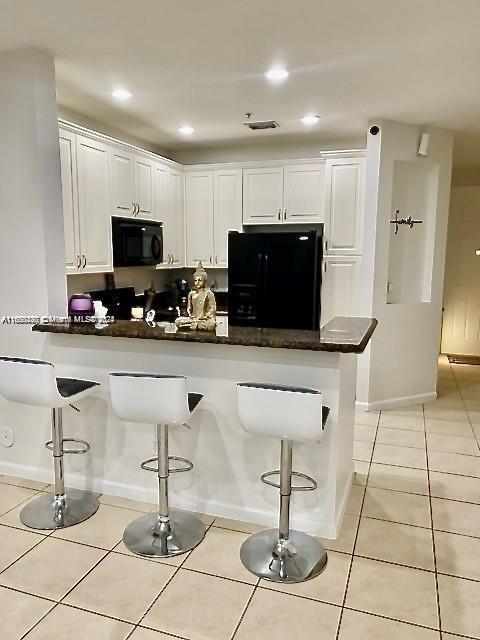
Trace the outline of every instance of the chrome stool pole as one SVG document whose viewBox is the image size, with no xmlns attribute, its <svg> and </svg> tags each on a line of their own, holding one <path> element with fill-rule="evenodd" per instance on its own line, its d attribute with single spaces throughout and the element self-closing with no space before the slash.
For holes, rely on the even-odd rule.
<svg viewBox="0 0 480 640">
<path fill-rule="evenodd" d="M 65 490 L 64 473 L 64 453 L 86 453 L 90 448 L 89 444 L 84 441 L 71 438 L 63 438 L 62 407 L 51 409 L 52 441 L 47 442 L 45 446 L 53 451 L 54 481 L 54 493 L 44 495 L 32 501 L 25 506 L 20 513 L 20 519 L 23 524 L 31 528 L 46 530 L 64 528 L 77 524 L 91 517 L 99 509 L 99 502 L 96 496 L 90 492 L 73 489 Z M 64 450 L 64 442 L 78 442 L 85 448 L 69 450 Z"/>
</svg>

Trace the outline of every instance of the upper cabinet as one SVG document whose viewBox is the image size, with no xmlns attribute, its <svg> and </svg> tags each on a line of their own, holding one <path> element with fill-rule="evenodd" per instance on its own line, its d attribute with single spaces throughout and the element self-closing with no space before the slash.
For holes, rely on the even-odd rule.
<svg viewBox="0 0 480 640">
<path fill-rule="evenodd" d="M 281 223 L 283 212 L 283 167 L 268 167 L 264 168 L 243 169 L 243 224 L 272 224 Z"/>
<path fill-rule="evenodd" d="M 214 203 L 213 236 L 215 266 L 224 268 L 228 267 L 228 232 L 232 230 L 238 231 L 242 231 L 242 173 L 241 169 L 222 169 L 214 172 Z"/>
<path fill-rule="evenodd" d="M 186 231 L 186 258 L 187 266 L 195 266 L 199 260 L 206 266 L 214 266 L 213 230 L 213 208 L 214 188 L 213 171 L 197 172 L 187 172 L 185 180 L 185 209 Z"/>
<path fill-rule="evenodd" d="M 80 246 L 78 226 L 77 187 L 75 134 L 65 130 L 60 130 L 59 140 L 62 194 L 64 225 L 65 257 L 66 273 L 77 273 L 80 266 Z"/>
<path fill-rule="evenodd" d="M 80 264 L 79 269 L 83 272 L 106 272 L 113 271 L 110 215 L 111 207 L 111 181 L 110 148 L 105 144 L 77 134 L 76 141 L 79 234 L 80 248 Z"/>
<path fill-rule="evenodd" d="M 154 217 L 154 162 L 149 158 L 131 153 L 115 146 L 112 150 L 112 211 L 114 215 L 139 217 L 148 219 Z"/>
<path fill-rule="evenodd" d="M 318 223 L 324 222 L 325 163 L 321 162 L 315 163 L 302 162 L 283 165 L 284 166 L 243 169 L 243 224 L 251 224 Z"/>
<path fill-rule="evenodd" d="M 183 201 L 184 173 L 164 163 L 155 163 L 154 170 L 154 218 L 162 223 L 163 233 L 163 262 L 161 266 L 170 268 L 183 266 L 185 261 L 184 236 L 184 210 Z"/>
<path fill-rule="evenodd" d="M 186 244 L 186 260 L 187 266 L 194 266 L 201 260 L 204 266 L 217 267 L 228 267 L 228 230 L 242 230 L 242 169 L 226 169 L 218 170 L 196 171 L 187 172 L 185 188 Z"/>
<path fill-rule="evenodd" d="M 284 222 L 306 223 L 312 222 L 316 223 L 324 221 L 325 174 L 325 163 L 316 164 L 300 164 L 284 165 Z"/>
<path fill-rule="evenodd" d="M 363 230 L 364 186 L 364 158 L 344 158 L 327 160 L 326 169 L 326 213 L 325 246 L 327 255 L 358 255 L 362 253 Z"/>
</svg>

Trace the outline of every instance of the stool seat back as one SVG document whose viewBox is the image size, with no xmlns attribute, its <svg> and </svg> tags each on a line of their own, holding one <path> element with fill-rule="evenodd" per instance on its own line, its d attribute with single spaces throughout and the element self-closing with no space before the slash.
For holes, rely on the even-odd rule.
<svg viewBox="0 0 480 640">
<path fill-rule="evenodd" d="M 0 394 L 10 401 L 31 405 L 50 407 L 59 407 L 66 403 L 60 395 L 57 387 L 54 366 L 50 363 L 43 361 L 18 358 L 0 357 Z"/>
<path fill-rule="evenodd" d="M 187 380 L 184 376 L 174 376 L 144 373 L 118 373 L 114 372 L 109 374 L 112 407 L 117 416 L 124 420 L 129 422 L 178 425 L 186 421 L 189 415 Z"/>
<path fill-rule="evenodd" d="M 317 441 L 321 439 L 323 433 L 322 410 L 323 405 L 321 392 L 308 388 L 250 382 L 237 383 L 237 405 L 240 421 L 245 431 L 253 434 L 273 437 L 295 441 Z"/>
</svg>

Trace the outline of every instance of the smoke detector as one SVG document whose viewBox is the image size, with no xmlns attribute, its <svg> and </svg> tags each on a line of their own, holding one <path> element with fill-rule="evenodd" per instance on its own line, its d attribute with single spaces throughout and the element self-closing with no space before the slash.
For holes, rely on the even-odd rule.
<svg viewBox="0 0 480 640">
<path fill-rule="evenodd" d="M 279 127 L 279 123 L 274 120 L 258 121 L 251 121 L 247 120 L 244 125 L 255 131 L 257 130 L 272 129 Z"/>
</svg>

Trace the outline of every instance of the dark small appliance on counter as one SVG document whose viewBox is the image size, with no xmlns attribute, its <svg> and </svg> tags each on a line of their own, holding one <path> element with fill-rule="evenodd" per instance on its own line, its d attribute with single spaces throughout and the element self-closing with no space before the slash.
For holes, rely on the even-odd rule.
<svg viewBox="0 0 480 640">
<path fill-rule="evenodd" d="M 113 267 L 149 266 L 159 264 L 163 261 L 163 236 L 162 223 L 153 221 L 118 217 L 113 216 L 112 221 Z"/>
<path fill-rule="evenodd" d="M 108 309 L 107 316 L 113 316 L 117 320 L 130 320 L 132 306 L 135 306 L 135 291 L 134 287 L 118 287 L 120 288 L 91 291 L 87 294 L 91 300 L 100 300 L 104 306 Z"/>
<path fill-rule="evenodd" d="M 228 238 L 229 267 L 228 272 L 228 312 L 230 325 L 293 329 L 319 329 L 320 323 L 322 268 L 322 231 L 297 231 L 261 233 L 255 232 L 242 233 L 230 231 Z"/>
<path fill-rule="evenodd" d="M 74 294 L 70 297 L 68 305 L 68 315 L 72 321 L 80 321 L 85 320 L 86 317 L 94 315 L 93 299 L 87 292 L 82 294 Z"/>
</svg>

